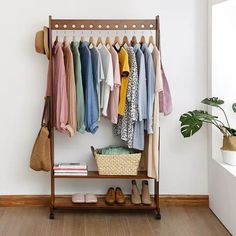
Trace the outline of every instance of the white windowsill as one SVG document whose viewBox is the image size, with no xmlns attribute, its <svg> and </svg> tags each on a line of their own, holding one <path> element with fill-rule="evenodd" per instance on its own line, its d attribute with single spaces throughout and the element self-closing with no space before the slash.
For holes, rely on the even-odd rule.
<svg viewBox="0 0 236 236">
<path fill-rule="evenodd" d="M 217 155 L 215 159 L 214 157 L 213 160 L 214 160 L 229 172 L 234 176 L 236 177 L 236 166 L 232 166 L 227 164 L 223 162 L 222 157 L 221 155 Z"/>
</svg>

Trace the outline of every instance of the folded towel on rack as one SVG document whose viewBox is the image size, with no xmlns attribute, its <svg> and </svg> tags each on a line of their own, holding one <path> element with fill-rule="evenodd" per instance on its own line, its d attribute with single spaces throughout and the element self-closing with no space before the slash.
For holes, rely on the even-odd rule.
<svg viewBox="0 0 236 236">
<path fill-rule="evenodd" d="M 126 154 L 130 154 L 135 153 L 135 150 L 127 148 L 128 147 L 116 146 L 111 146 L 113 145 L 109 146 L 101 149 L 100 148 L 101 154 L 108 155 Z"/>
</svg>

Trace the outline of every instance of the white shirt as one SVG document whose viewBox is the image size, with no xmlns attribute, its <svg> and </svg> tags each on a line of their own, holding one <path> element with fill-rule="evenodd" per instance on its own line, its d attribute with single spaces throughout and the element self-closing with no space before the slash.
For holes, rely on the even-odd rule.
<svg viewBox="0 0 236 236">
<path fill-rule="evenodd" d="M 101 56 L 102 65 L 103 69 L 104 77 L 102 88 L 101 100 L 102 114 L 105 116 L 107 116 L 107 111 L 110 93 L 111 90 L 113 90 L 113 74 L 112 57 L 110 53 L 107 48 L 103 45 L 101 45 L 98 49 L 99 52 Z"/>
</svg>

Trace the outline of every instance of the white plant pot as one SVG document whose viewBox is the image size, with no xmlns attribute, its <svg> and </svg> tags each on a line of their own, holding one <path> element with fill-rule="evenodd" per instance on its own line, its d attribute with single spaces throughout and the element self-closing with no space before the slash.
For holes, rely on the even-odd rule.
<svg viewBox="0 0 236 236">
<path fill-rule="evenodd" d="M 230 165 L 235 166 L 236 166 L 236 151 L 221 150 L 222 152 L 223 162 Z"/>
</svg>

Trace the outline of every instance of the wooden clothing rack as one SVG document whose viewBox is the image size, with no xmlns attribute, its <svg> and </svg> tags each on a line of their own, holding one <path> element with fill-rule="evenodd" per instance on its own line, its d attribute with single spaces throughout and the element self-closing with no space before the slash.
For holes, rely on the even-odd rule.
<svg viewBox="0 0 236 236">
<path fill-rule="evenodd" d="M 54 131 L 53 108 L 53 98 L 51 95 L 50 100 L 50 118 L 51 128 L 50 132 L 51 138 L 51 162 L 52 166 L 51 175 L 51 194 L 50 213 L 49 218 L 54 220 L 54 211 L 62 209 L 86 209 L 121 210 L 154 210 L 156 219 L 161 219 L 159 203 L 159 179 L 153 179 L 154 182 L 155 195 L 152 198 L 152 205 L 133 205 L 129 197 L 127 197 L 125 205 L 106 205 L 105 201 L 103 196 L 98 196 L 98 202 L 95 204 L 84 203 L 78 204 L 73 204 L 70 197 L 61 197 L 55 195 L 55 181 L 59 179 L 70 179 L 74 178 L 85 179 L 151 179 L 153 178 L 148 177 L 146 171 L 140 171 L 137 176 L 128 175 L 112 176 L 99 175 L 97 171 L 88 171 L 88 176 L 55 176 L 53 171 L 54 163 Z M 156 19 L 144 19 L 142 20 L 138 19 L 126 20 L 122 19 L 120 20 L 108 19 L 104 20 L 84 19 L 53 19 L 49 15 L 49 40 L 50 58 L 52 58 L 52 43 L 53 45 L 52 32 L 54 30 L 108 30 L 106 31 L 113 30 L 155 30 L 156 44 L 160 51 L 160 25 L 159 16 L 156 16 Z M 51 66 L 51 71 L 52 79 L 51 83 L 53 83 L 53 71 L 52 60 L 50 60 Z M 158 149 L 160 154 L 160 148 Z M 53 89 L 53 86 L 50 87 Z"/>
</svg>

